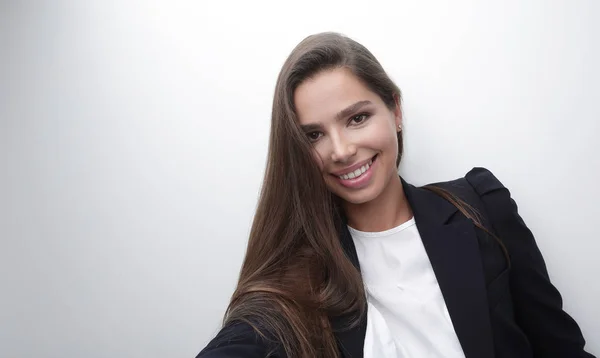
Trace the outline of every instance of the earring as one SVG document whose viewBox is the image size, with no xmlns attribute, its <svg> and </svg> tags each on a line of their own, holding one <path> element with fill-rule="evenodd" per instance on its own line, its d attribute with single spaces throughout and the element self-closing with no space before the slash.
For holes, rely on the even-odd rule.
<svg viewBox="0 0 600 358">
<path fill-rule="evenodd" d="M 398 127 L 399 131 L 402 131 L 402 124 L 398 124 Z"/>
</svg>

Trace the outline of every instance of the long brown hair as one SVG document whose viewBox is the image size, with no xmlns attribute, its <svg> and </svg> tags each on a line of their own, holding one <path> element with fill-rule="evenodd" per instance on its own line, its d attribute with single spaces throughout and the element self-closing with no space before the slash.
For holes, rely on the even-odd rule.
<svg viewBox="0 0 600 358">
<path fill-rule="evenodd" d="M 225 324 L 237 321 L 249 323 L 263 338 L 278 341 L 289 358 L 339 357 L 330 318 L 342 315 L 351 315 L 350 326 L 357 324 L 365 313 L 366 301 L 362 280 L 359 272 L 344 253 L 337 233 L 343 224 L 342 213 L 336 197 L 328 190 L 312 154 L 312 146 L 299 126 L 293 98 L 299 84 L 323 70 L 343 67 L 348 69 L 384 101 L 390 110 L 396 108 L 396 96 L 401 99 L 401 92 L 370 51 L 352 39 L 336 33 L 320 33 L 306 38 L 295 47 L 285 62 L 278 76 L 274 95 L 267 165 L 258 205 L 238 283 L 225 316 Z M 398 132 L 398 164 L 402 156 L 402 132 Z M 453 200 L 443 189 L 439 194 Z M 464 212 L 478 222 L 468 210 Z"/>
</svg>

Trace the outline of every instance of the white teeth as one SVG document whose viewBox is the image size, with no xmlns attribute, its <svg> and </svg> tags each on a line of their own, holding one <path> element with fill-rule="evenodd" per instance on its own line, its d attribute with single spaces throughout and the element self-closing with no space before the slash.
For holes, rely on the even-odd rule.
<svg viewBox="0 0 600 358">
<path fill-rule="evenodd" d="M 355 170 L 355 171 L 342 175 L 338 176 L 340 179 L 345 180 L 352 179 L 356 178 L 360 176 L 368 170 L 372 164 L 372 160 L 369 161 L 369 162 L 360 168 Z"/>
</svg>

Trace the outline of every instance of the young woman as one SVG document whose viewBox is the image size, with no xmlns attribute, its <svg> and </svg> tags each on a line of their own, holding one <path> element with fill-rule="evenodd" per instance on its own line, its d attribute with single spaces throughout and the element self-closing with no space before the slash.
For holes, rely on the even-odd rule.
<svg viewBox="0 0 600 358">
<path fill-rule="evenodd" d="M 237 288 L 228 307 L 223 328 L 197 357 L 207 358 L 244 357 L 419 357 L 513 358 L 524 357 L 593 357 L 583 350 L 585 342 L 577 323 L 562 310 L 561 296 L 549 280 L 544 261 L 508 190 L 487 169 L 475 168 L 462 179 L 419 188 L 405 182 L 397 173 L 402 154 L 402 126 L 401 93 L 375 58 L 364 46 L 337 33 L 323 33 L 307 37 L 293 50 L 280 72 L 275 91 L 267 166 L 261 194 Z"/>
</svg>

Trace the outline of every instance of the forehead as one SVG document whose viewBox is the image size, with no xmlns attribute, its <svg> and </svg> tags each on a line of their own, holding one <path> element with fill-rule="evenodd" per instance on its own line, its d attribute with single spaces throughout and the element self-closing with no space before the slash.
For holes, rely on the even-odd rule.
<svg viewBox="0 0 600 358">
<path fill-rule="evenodd" d="M 299 122 L 302 124 L 334 120 L 337 113 L 347 107 L 354 104 L 359 101 L 370 101 L 376 104 L 382 103 L 381 99 L 365 85 L 349 70 L 345 68 L 335 68 L 337 69 L 323 71 L 308 79 L 301 83 L 297 88 L 294 94 L 294 100 Z"/>
</svg>

